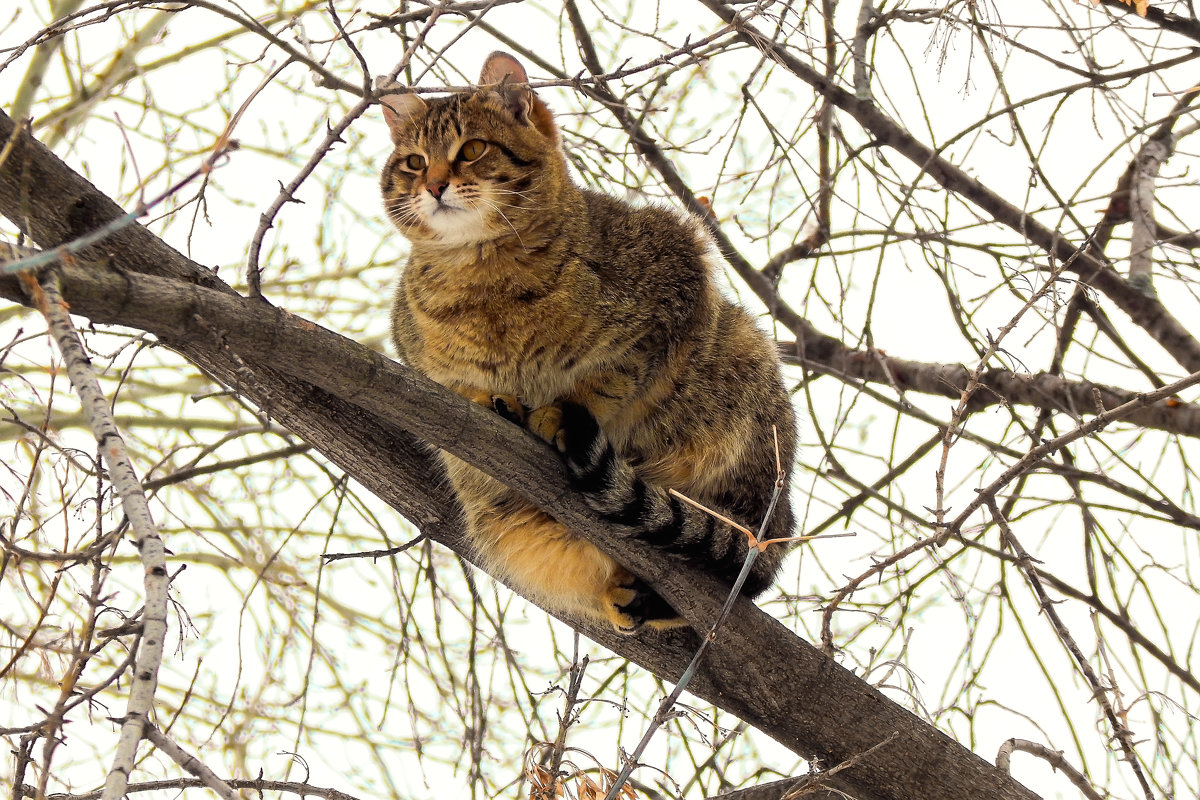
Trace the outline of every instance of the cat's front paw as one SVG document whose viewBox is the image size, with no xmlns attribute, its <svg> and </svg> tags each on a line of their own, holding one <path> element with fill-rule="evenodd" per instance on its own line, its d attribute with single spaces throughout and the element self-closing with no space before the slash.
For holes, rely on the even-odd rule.
<svg viewBox="0 0 1200 800">
<path fill-rule="evenodd" d="M 562 402 L 556 402 L 534 409 L 528 416 L 528 428 L 536 435 L 561 452 L 562 450 L 558 440 L 558 436 L 562 426 Z"/>
<path fill-rule="evenodd" d="M 609 477 L 609 470 L 614 454 L 596 419 L 585 406 L 568 401 L 559 401 L 534 410 L 529 417 L 529 429 L 557 449 L 563 458 L 575 488 L 585 493 L 601 491 Z"/>
<path fill-rule="evenodd" d="M 458 389 L 459 393 L 477 404 L 491 409 L 508 421 L 521 426 L 525 423 L 528 411 L 518 398 L 512 395 L 496 394 L 484 390 L 469 388 Z"/>
<path fill-rule="evenodd" d="M 647 522 L 657 519 L 648 503 L 654 499 L 651 489 L 616 452 L 594 416 L 585 406 L 568 401 L 560 401 L 530 412 L 529 429 L 557 449 L 567 470 L 572 488 L 579 492 L 590 507 L 612 522 L 631 528 L 644 528 Z M 664 519 L 669 523 L 673 518 L 667 509 Z"/>
<path fill-rule="evenodd" d="M 495 412 L 508 421 L 520 426 L 524 425 L 528 415 L 528 410 L 514 395 L 491 395 L 491 407 Z"/>
</svg>

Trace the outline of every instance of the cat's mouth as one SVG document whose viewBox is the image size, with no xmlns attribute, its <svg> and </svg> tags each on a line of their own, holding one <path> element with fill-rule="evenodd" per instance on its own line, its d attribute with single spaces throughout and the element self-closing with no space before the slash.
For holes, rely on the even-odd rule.
<svg viewBox="0 0 1200 800">
<path fill-rule="evenodd" d="M 471 207 L 454 202 L 448 198 L 443 198 L 435 202 L 424 203 L 420 215 L 435 239 L 446 244 L 476 243 L 494 238 L 490 223 L 484 210 L 477 207 Z"/>
<path fill-rule="evenodd" d="M 466 205 L 451 191 L 447 191 L 439 197 L 428 195 L 421 204 L 426 214 L 431 217 L 441 214 L 448 214 L 465 212 L 475 210 Z"/>
<path fill-rule="evenodd" d="M 479 212 L 475 209 L 444 203 L 439 203 L 427 212 L 427 221 L 436 227 L 447 224 L 469 225 L 480 220 Z"/>
</svg>

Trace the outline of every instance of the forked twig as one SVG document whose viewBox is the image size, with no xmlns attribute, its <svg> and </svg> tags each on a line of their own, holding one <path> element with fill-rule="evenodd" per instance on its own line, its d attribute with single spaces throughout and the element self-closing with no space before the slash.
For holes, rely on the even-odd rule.
<svg viewBox="0 0 1200 800">
<path fill-rule="evenodd" d="M 815 539 L 823 539 L 853 537 L 855 533 L 804 535 L 776 538 L 761 540 L 750 530 L 717 511 L 672 488 L 668 490 L 669 494 L 729 525 L 747 536 L 751 548 L 760 551 L 771 545 L 783 543 L 811 541 Z"/>
<path fill-rule="evenodd" d="M 724 515 L 714 510 L 680 492 L 673 488 L 669 488 L 668 493 L 675 497 L 727 524 L 746 535 L 750 541 L 751 546 L 757 546 L 758 542 L 756 537 L 752 531 Z"/>
<path fill-rule="evenodd" d="M 560 778 L 560 771 L 566 749 L 566 734 L 579 713 L 575 710 L 579 696 L 585 671 L 589 663 L 588 655 L 579 655 L 579 634 L 576 630 L 573 637 L 574 655 L 569 672 L 568 686 L 564 694 L 564 706 L 559 722 L 559 730 L 552 747 L 549 766 L 546 770 L 551 782 L 545 795 L 548 800 L 553 800 L 557 795 Z"/>
</svg>

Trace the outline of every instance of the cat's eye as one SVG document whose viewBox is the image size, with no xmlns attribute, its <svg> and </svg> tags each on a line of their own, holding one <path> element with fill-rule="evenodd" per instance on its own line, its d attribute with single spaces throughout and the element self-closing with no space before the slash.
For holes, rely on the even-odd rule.
<svg viewBox="0 0 1200 800">
<path fill-rule="evenodd" d="M 466 162 L 475 161 L 483 155 L 487 148 L 487 143 L 479 139 L 472 139 L 464 143 L 460 149 L 458 156 L 459 160 Z"/>
<path fill-rule="evenodd" d="M 410 154 L 405 160 L 405 164 L 408 169 L 416 171 L 424 168 L 426 164 L 426 161 L 424 157 L 418 154 Z"/>
</svg>

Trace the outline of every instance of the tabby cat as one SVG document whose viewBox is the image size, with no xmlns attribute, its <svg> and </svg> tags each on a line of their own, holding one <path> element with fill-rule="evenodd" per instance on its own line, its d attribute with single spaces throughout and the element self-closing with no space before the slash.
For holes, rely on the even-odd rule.
<svg viewBox="0 0 1200 800">
<path fill-rule="evenodd" d="M 782 382 L 775 347 L 743 310 L 723 297 L 713 279 L 720 261 L 699 223 L 665 207 L 635 207 L 572 183 L 552 113 L 527 84 L 526 70 L 510 55 L 498 52 L 488 57 L 475 90 L 427 100 L 393 86 L 382 89 L 383 110 L 395 148 L 382 172 L 381 187 L 387 215 L 411 244 L 411 256 L 400 277 L 392 311 L 393 341 L 403 361 L 433 379 L 531 429 L 559 450 L 575 487 L 598 513 L 648 545 L 664 549 L 732 584 L 747 552 L 747 536 L 667 493 L 670 487 L 754 529 L 765 515 L 777 476 L 772 426 L 778 427 L 779 456 L 786 470 L 793 460 L 795 416 Z M 514 491 L 448 455 L 443 455 L 472 539 L 489 570 L 549 610 L 607 621 L 620 632 L 682 624 L 678 614 L 645 583 Z M 769 586 L 786 551 L 775 545 L 759 557 L 743 591 L 752 598 Z M 789 536 L 793 526 L 786 491 L 772 517 L 770 537 Z"/>
</svg>

